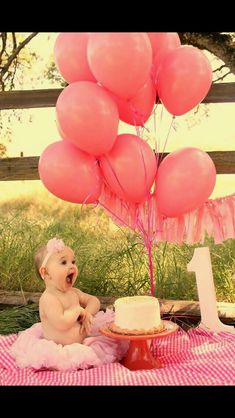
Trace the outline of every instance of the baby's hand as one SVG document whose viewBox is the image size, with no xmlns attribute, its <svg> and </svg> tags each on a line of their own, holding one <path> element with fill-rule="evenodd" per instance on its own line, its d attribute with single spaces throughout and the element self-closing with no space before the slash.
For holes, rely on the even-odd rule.
<svg viewBox="0 0 235 418">
<path fill-rule="evenodd" d="M 80 329 L 80 333 L 83 333 L 84 331 L 88 334 L 89 334 L 92 322 L 93 322 L 93 317 L 91 313 L 85 309 L 81 308 L 81 311 L 79 317 L 79 321 L 82 324 Z"/>
<path fill-rule="evenodd" d="M 85 310 L 85 309 L 80 306 L 79 314 L 77 320 L 80 324 L 81 322 L 82 324 L 84 316 L 86 315 Z"/>
<path fill-rule="evenodd" d="M 77 319 L 79 315 L 82 308 L 81 308 L 79 304 L 77 304 L 65 310 L 63 316 L 66 322 L 70 324 L 75 322 Z"/>
</svg>

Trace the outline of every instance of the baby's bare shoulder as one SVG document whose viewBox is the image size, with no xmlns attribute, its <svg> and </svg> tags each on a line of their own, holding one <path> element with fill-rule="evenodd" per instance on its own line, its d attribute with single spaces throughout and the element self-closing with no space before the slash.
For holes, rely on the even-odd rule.
<svg viewBox="0 0 235 418">
<path fill-rule="evenodd" d="M 71 290 L 71 292 L 72 292 L 77 295 L 80 295 L 81 293 L 81 291 L 77 288 L 73 287 Z"/>
<path fill-rule="evenodd" d="M 57 296 L 51 292 L 50 292 L 47 290 L 45 290 L 41 296 L 39 302 L 40 304 L 49 303 L 47 302 L 55 303 L 57 300 L 59 303 L 59 300 Z"/>
</svg>

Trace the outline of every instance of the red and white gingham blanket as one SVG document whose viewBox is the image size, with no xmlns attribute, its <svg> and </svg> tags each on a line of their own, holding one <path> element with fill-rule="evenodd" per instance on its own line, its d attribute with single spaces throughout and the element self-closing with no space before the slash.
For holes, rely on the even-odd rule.
<svg viewBox="0 0 235 418">
<path fill-rule="evenodd" d="M 30 386 L 34 385 L 39 386 L 46 386 L 50 385 L 67 386 L 77 385 L 86 386 L 101 386 L 105 385 L 120 386 L 155 386 L 179 385 L 188 386 L 206 386 L 210 385 L 223 386 L 230 386 L 235 384 L 235 335 L 227 332 L 215 333 L 196 328 L 186 332 L 181 329 L 176 333 L 171 335 L 164 339 L 154 340 L 152 346 L 153 355 L 157 353 L 164 366 L 163 368 L 159 369 L 131 371 L 117 362 L 85 370 L 69 371 L 61 372 L 63 371 L 34 370 L 33 368 L 19 369 L 16 365 L 14 359 L 10 353 L 9 349 L 18 336 L 14 334 L 6 336 L 0 336 L 0 385 L 5 386 Z"/>
</svg>

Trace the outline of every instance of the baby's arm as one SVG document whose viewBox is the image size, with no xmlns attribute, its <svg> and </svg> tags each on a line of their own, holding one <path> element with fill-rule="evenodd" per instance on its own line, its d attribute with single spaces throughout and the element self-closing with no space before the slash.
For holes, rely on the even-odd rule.
<svg viewBox="0 0 235 418">
<path fill-rule="evenodd" d="M 99 311 L 100 307 L 100 302 L 98 298 L 92 295 L 87 294 L 83 292 L 78 289 L 75 289 L 75 290 L 79 297 L 79 301 L 84 308 L 84 312 L 81 313 L 81 318 L 82 326 L 80 330 L 81 333 L 85 330 L 87 334 L 89 334 L 91 325 L 93 321 L 93 315 L 94 315 Z"/>
<path fill-rule="evenodd" d="M 77 292 L 79 299 L 80 304 L 85 308 L 85 310 L 94 315 L 100 310 L 100 302 L 98 298 L 94 296 L 83 292 L 76 288 L 75 291 Z"/>
<path fill-rule="evenodd" d="M 41 297 L 40 302 L 40 311 L 44 312 L 48 320 L 52 326 L 61 331 L 68 330 L 77 319 L 83 310 L 79 304 L 75 305 L 68 309 L 64 310 L 62 305 L 58 298 L 52 294 L 46 293 Z"/>
</svg>

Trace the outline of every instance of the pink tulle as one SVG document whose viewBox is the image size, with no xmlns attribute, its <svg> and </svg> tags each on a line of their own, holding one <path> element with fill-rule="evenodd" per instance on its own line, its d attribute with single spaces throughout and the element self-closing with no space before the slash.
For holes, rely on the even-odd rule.
<svg viewBox="0 0 235 418">
<path fill-rule="evenodd" d="M 129 345 L 128 341 L 116 340 L 100 335 L 99 328 L 113 321 L 114 313 L 111 309 L 107 309 L 106 312 L 101 311 L 96 314 L 91 330 L 90 336 L 85 339 L 82 344 L 76 343 L 63 346 L 52 341 L 47 340 L 43 338 L 41 323 L 37 323 L 28 329 L 19 333 L 18 338 L 12 346 L 10 350 L 16 361 L 17 366 L 21 368 L 31 367 L 35 369 L 45 369 L 59 370 L 63 371 L 68 370 L 86 369 L 93 366 L 98 366 L 116 361 L 121 360 L 127 351 Z"/>
<path fill-rule="evenodd" d="M 203 242 L 206 233 L 213 238 L 216 244 L 220 243 L 229 238 L 235 238 L 235 194 L 225 197 L 209 200 L 202 206 L 191 212 L 175 218 L 168 218 L 163 216 L 158 209 L 156 203 L 155 195 L 153 193 L 149 199 L 140 204 L 135 204 L 121 200 L 116 196 L 104 185 L 102 193 L 99 199 L 99 203 L 111 216 L 114 222 L 119 225 L 128 227 L 141 234 L 146 244 L 151 242 L 167 241 L 173 243 L 184 243 L 193 244 L 197 242 Z"/>
</svg>

